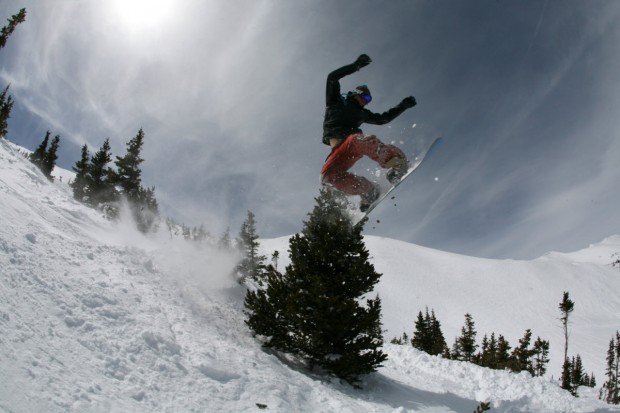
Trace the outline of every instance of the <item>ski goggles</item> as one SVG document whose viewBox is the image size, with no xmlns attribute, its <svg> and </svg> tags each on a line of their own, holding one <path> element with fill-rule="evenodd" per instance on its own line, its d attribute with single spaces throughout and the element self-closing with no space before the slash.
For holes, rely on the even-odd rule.
<svg viewBox="0 0 620 413">
<path fill-rule="evenodd" d="M 370 103 L 372 100 L 372 96 L 369 94 L 360 94 L 360 95 L 364 100 L 366 103 Z"/>
</svg>

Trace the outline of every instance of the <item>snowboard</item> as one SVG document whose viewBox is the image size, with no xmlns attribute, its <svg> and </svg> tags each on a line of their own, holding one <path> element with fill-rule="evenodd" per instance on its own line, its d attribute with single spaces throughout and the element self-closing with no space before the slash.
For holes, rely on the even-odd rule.
<svg viewBox="0 0 620 413">
<path fill-rule="evenodd" d="M 373 202 L 365 212 L 358 211 L 357 215 L 352 218 L 352 224 L 356 225 L 365 218 L 409 176 L 422 165 L 423 161 L 442 144 L 442 138 L 440 137 L 433 140 L 433 141 L 425 152 L 415 157 L 407 171 L 400 180 L 393 184 L 385 190 L 383 190 L 375 202 Z"/>
</svg>

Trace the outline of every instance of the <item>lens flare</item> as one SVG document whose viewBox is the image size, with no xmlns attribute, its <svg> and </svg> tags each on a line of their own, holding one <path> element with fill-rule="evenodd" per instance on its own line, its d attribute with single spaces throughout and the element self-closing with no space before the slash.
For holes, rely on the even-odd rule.
<svg viewBox="0 0 620 413">
<path fill-rule="evenodd" d="M 174 0 L 115 0 L 113 3 L 113 10 L 118 17 L 120 21 L 133 30 L 141 30 L 153 28 L 169 19 L 174 9 Z"/>
</svg>

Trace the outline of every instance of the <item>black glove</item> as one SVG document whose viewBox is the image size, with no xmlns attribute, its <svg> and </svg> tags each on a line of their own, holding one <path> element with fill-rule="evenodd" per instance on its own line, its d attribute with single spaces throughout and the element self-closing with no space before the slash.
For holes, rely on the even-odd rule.
<svg viewBox="0 0 620 413">
<path fill-rule="evenodd" d="M 372 62 L 371 58 L 367 55 L 365 54 L 361 54 L 354 63 L 358 69 L 359 71 L 359 69 L 368 65 Z"/>
<path fill-rule="evenodd" d="M 417 104 L 416 99 L 412 96 L 411 96 L 404 98 L 399 105 L 405 108 L 409 108 L 413 107 Z"/>
</svg>

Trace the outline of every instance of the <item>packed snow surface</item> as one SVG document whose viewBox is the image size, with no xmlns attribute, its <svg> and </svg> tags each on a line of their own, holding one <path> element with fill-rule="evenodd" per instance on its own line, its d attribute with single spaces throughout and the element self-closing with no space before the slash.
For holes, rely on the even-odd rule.
<svg viewBox="0 0 620 413">
<path fill-rule="evenodd" d="M 577 306 L 571 318 L 570 354 L 581 354 L 586 368 L 602 383 L 606 345 L 620 325 L 620 270 L 611 265 L 620 248 L 620 237 L 613 237 L 575 254 L 551 254 L 532 261 L 489 260 L 462 256 L 383 238 L 366 238 L 376 268 L 383 276 L 377 290 L 382 299 L 386 340 L 412 329 L 416 314 L 427 306 L 435 310 L 449 342 L 458 334 L 465 312 L 472 313 L 480 336 L 494 331 L 507 337 L 513 346 L 527 328 L 551 342 L 552 354 L 549 377 L 539 378 L 488 369 L 427 355 L 408 346 L 384 345 L 389 358 L 376 374 L 366 376 L 360 389 L 308 371 L 297 361 L 265 351 L 244 325 L 243 305 L 244 289 L 229 276 L 237 258 L 234 254 L 183 240 L 165 229 L 147 238 L 133 230 L 127 219 L 111 224 L 97 212 L 74 201 L 67 183 L 71 173 L 56 171 L 64 177 L 51 183 L 9 143 L 0 139 L 0 411 L 5 412 L 258 411 L 299 412 L 472 412 L 481 401 L 490 401 L 495 412 L 595 412 L 618 411 L 596 399 L 596 390 L 584 391 L 579 399 L 558 388 L 557 379 L 563 343 L 557 307 L 563 291 L 569 291 Z M 286 264 L 287 238 L 261 241 L 266 254 L 279 249 L 282 266 Z"/>
</svg>

